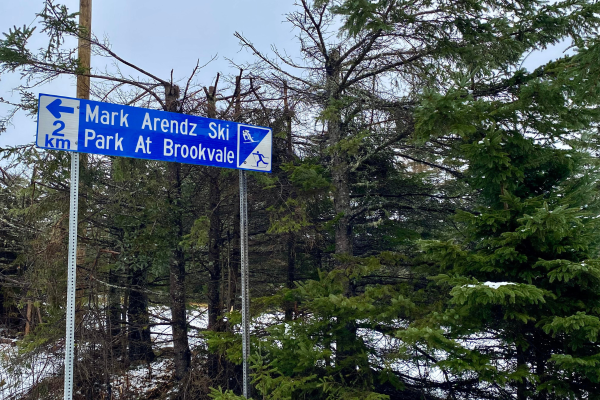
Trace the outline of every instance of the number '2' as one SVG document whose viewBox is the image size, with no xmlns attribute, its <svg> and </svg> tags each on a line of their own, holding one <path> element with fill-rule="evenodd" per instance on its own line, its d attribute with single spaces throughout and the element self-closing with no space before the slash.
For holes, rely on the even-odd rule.
<svg viewBox="0 0 600 400">
<path fill-rule="evenodd" d="M 59 125 L 60 125 L 57 129 L 52 132 L 52 135 L 64 137 L 64 135 L 63 133 L 59 133 L 65 128 L 65 124 L 63 121 L 59 120 L 58 120 L 53 123 L 54 126 Z"/>
</svg>

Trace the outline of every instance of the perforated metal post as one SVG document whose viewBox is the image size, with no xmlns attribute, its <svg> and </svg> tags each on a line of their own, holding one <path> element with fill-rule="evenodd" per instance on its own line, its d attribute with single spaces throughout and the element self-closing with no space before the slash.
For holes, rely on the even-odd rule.
<svg viewBox="0 0 600 400">
<path fill-rule="evenodd" d="M 242 307 L 242 339 L 243 361 L 243 396 L 248 399 L 250 393 L 249 374 L 248 360 L 250 352 L 250 345 L 249 322 L 250 317 L 249 308 L 250 303 L 249 298 L 249 282 L 248 259 L 248 238 L 247 193 L 247 180 L 245 171 L 239 170 L 239 177 L 240 203 L 240 237 L 241 259 Z"/>
<path fill-rule="evenodd" d="M 64 400 L 71 400 L 73 391 L 74 342 L 75 320 L 76 269 L 77 249 L 78 204 L 79 174 L 79 153 L 71 153 L 71 160 L 70 208 L 69 221 L 68 269 L 66 324 L 65 355 Z"/>
</svg>

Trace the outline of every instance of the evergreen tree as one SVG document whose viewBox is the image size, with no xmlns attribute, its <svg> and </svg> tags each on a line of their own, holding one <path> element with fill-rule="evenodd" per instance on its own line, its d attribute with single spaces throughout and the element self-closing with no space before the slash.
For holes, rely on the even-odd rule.
<svg viewBox="0 0 600 400">
<path fill-rule="evenodd" d="M 590 156 L 589 138 L 596 137 L 598 96 L 588 96 L 597 84 L 584 83 L 591 77 L 589 59 L 597 57 L 597 41 L 582 41 L 578 54 L 543 66 L 506 101 L 493 103 L 463 95 L 454 103 L 453 118 L 472 128 L 457 132 L 467 140 L 462 152 L 469 166 L 466 172 L 469 185 L 480 193 L 477 206 L 472 212 L 458 212 L 456 220 L 462 227 L 463 239 L 443 242 L 424 242 L 423 246 L 433 264 L 442 274 L 434 279 L 448 296 L 448 308 L 413 325 L 398 336 L 431 354 L 443 349 L 443 356 L 436 359 L 435 368 L 447 369 L 452 375 L 476 378 L 479 384 L 470 389 L 451 387 L 447 393 L 466 398 L 475 394 L 481 398 L 557 399 L 597 398 L 600 391 L 598 330 L 600 326 L 600 270 L 598 230 L 598 165 Z M 429 133 L 437 118 L 430 112 L 458 95 L 432 96 L 431 108 L 420 115 L 421 129 Z"/>
<path fill-rule="evenodd" d="M 511 215 L 502 218 L 513 230 L 527 213 L 544 207 L 548 190 L 573 176 L 580 181 L 567 184 L 574 192 L 565 191 L 560 199 L 575 199 L 594 192 L 571 163 L 576 153 L 568 157 L 554 146 L 582 134 L 597 118 L 571 81 L 583 79 L 576 74 L 557 76 L 573 59 L 548 65 L 529 74 L 519 66 L 530 51 L 557 43 L 568 37 L 580 46 L 597 29 L 599 5 L 588 1 L 545 3 L 535 1 L 434 2 L 384 1 L 330 1 L 302 2 L 302 13 L 289 19 L 306 35 L 300 37 L 311 71 L 297 80 L 296 92 L 305 94 L 322 87 L 322 96 L 318 98 L 325 133 L 318 148 L 333 189 L 330 219 L 335 253 L 334 270 L 302 285 L 294 292 L 305 313 L 297 321 L 272 326 L 255 363 L 257 387 L 263 395 L 275 398 L 366 398 L 370 397 L 493 398 L 515 394 L 524 399 L 539 388 L 527 367 L 533 359 L 525 354 L 526 342 L 518 342 L 519 354 L 505 361 L 517 365 L 515 377 L 498 372 L 493 376 L 477 375 L 489 371 L 484 358 L 473 356 L 471 369 L 457 367 L 467 362 L 463 353 L 449 353 L 458 341 L 443 342 L 445 330 L 433 331 L 428 321 L 462 315 L 447 304 L 444 290 L 424 286 L 421 279 L 407 279 L 407 284 L 399 284 L 403 277 L 414 277 L 401 261 L 390 262 L 383 249 L 412 254 L 400 246 L 383 247 L 385 240 L 366 245 L 374 258 L 355 252 L 359 239 L 387 237 L 389 232 L 359 227 L 357 221 L 369 222 L 371 208 L 387 225 L 422 226 L 414 232 L 424 238 L 436 231 L 424 228 L 418 214 L 404 211 L 402 203 L 384 201 L 389 198 L 403 198 L 399 183 L 409 182 L 407 169 L 393 171 L 399 160 L 415 160 L 421 169 L 429 172 L 431 187 L 421 178 L 417 187 L 432 198 L 448 199 L 448 185 L 462 201 L 454 206 L 459 216 L 441 236 L 466 236 L 463 252 L 486 241 L 473 239 L 464 219 L 473 201 L 492 207 L 498 213 L 481 225 L 505 241 L 500 215 Z M 551 289 L 505 277 L 495 281 L 516 283 L 515 293 L 510 283 L 496 289 L 508 303 L 519 296 L 525 305 L 541 304 Z M 340 43 L 324 40 L 329 11 L 345 17 Z M 367 122 L 370 110 L 380 111 L 395 122 L 380 129 Z M 505 326 L 517 335 L 528 319 L 520 308 Z M 486 325 L 470 329 L 468 338 L 486 343 Z M 578 219 L 574 212 L 581 204 L 567 203 L 561 205 L 571 217 L 559 231 Z M 363 73 L 371 77 L 387 91 L 367 90 Z M 421 277 L 439 273 L 440 264 L 434 263 L 419 271 Z M 471 281 L 460 281 L 465 292 L 480 287 L 469 273 L 464 273 Z M 289 78 L 288 69 L 280 69 L 264 55 L 259 56 L 283 77 Z M 544 378 L 539 390 L 561 392 L 550 388 L 556 380 Z M 394 92 L 389 82 L 400 81 L 407 95 Z M 548 258 L 528 262 L 531 269 L 538 262 L 554 260 L 549 254 L 538 253 Z M 511 264 L 512 249 L 497 256 Z M 586 239 L 589 252 L 583 258 L 593 257 L 593 239 Z M 387 349 L 375 343 L 376 338 L 394 343 Z M 431 348 L 415 345 L 431 335 Z M 547 363 L 537 354 L 540 370 L 549 371 Z M 536 328 L 550 338 L 553 328 Z M 429 223 L 436 207 L 426 208 Z M 495 268 L 482 261 L 483 272 Z M 562 249 L 561 236 L 553 246 Z M 317 70 L 323 75 L 310 82 Z M 449 345 L 436 347 L 436 339 Z M 403 260 L 397 253 L 390 260 Z M 488 380 L 490 387 L 476 383 Z M 590 53 L 582 51 L 581 56 L 590 58 Z"/>
</svg>

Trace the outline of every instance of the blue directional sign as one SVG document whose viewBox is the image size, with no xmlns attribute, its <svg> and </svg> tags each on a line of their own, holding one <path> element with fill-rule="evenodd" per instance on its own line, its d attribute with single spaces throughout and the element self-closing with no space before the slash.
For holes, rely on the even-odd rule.
<svg viewBox="0 0 600 400">
<path fill-rule="evenodd" d="M 37 147 L 48 149 L 176 162 L 255 171 L 272 172 L 272 131 L 268 128 L 195 116 L 59 96 L 39 94 L 38 112 Z"/>
</svg>

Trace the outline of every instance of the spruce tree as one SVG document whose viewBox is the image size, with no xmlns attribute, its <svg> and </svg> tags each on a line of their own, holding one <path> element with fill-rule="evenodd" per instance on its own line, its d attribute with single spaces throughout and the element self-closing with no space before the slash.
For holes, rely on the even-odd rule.
<svg viewBox="0 0 600 400">
<path fill-rule="evenodd" d="M 595 40 L 588 42 L 581 40 L 578 54 L 543 66 L 514 92 L 509 101 L 491 102 L 456 93 L 430 96 L 431 108 L 420 115 L 421 129 L 428 131 L 438 118 L 462 119 L 463 126 L 472 126 L 458 132 L 465 140 L 462 150 L 469 169 L 465 173 L 470 187 L 479 193 L 477 206 L 470 212 L 458 211 L 456 218 L 464 238 L 447 241 L 430 241 L 421 243 L 430 260 L 440 273 L 434 280 L 447 296 L 447 309 L 429 315 L 398 335 L 406 342 L 430 354 L 443 352 L 434 365 L 456 376 L 477 378 L 477 383 L 471 389 L 452 387 L 447 392 L 461 398 L 571 399 L 598 398 L 600 387 L 598 334 L 600 327 L 600 271 L 598 227 L 598 163 L 591 157 L 598 118 L 596 107 L 598 97 L 589 96 L 595 89 L 596 83 L 586 83 L 591 77 L 589 60 L 598 54 Z M 447 100 L 455 105 L 452 115 L 432 116 L 431 111 L 440 109 Z"/>
</svg>

